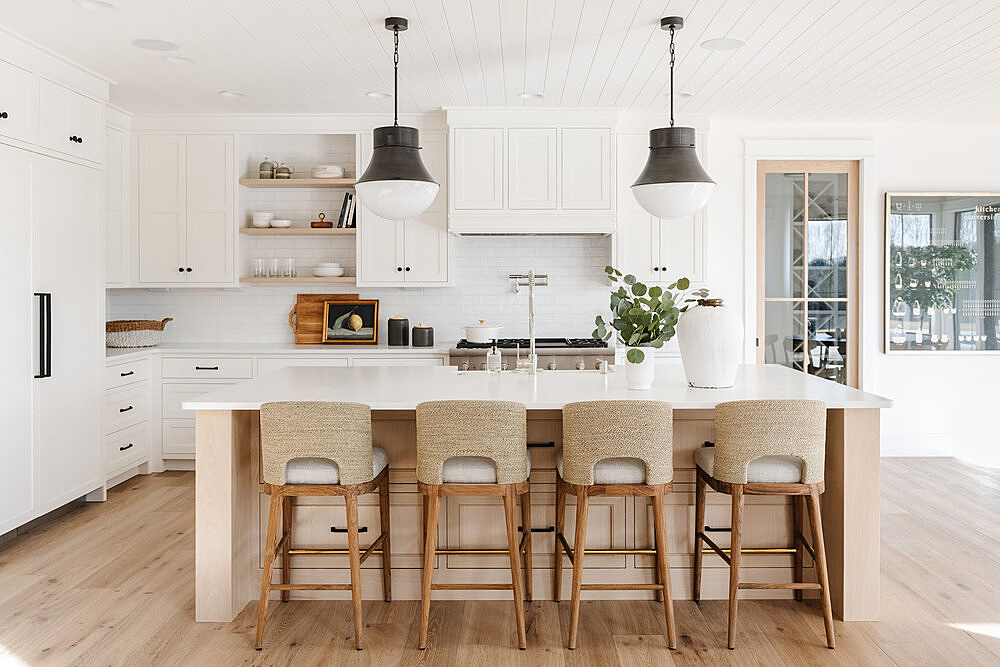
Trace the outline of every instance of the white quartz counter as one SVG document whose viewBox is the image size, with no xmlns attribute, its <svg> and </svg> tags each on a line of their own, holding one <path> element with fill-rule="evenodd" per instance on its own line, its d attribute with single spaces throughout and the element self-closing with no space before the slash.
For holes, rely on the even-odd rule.
<svg viewBox="0 0 1000 667">
<path fill-rule="evenodd" d="M 889 399 L 844 386 L 778 365 L 745 365 L 740 367 L 735 387 L 730 389 L 695 389 L 688 387 L 680 364 L 657 365 L 655 386 L 649 391 L 628 391 L 622 371 L 605 374 L 589 371 L 544 371 L 535 376 L 510 372 L 494 375 L 480 371 L 460 372 L 454 367 L 292 367 L 266 374 L 225 389 L 196 397 L 182 403 L 185 410 L 256 410 L 267 401 L 348 401 L 364 403 L 377 410 L 411 410 L 422 401 L 455 399 L 516 401 L 526 404 L 529 409 L 561 409 L 566 403 L 585 400 L 662 400 L 670 402 L 675 409 L 706 409 L 724 401 L 747 399 L 812 399 L 824 401 L 831 408 L 888 408 L 893 404 Z"/>
<path fill-rule="evenodd" d="M 128 358 L 133 355 L 152 354 L 203 354 L 218 355 L 223 354 L 246 355 L 349 355 L 353 356 L 370 354 L 435 355 L 446 355 L 455 342 L 449 341 L 431 347 L 389 346 L 385 343 L 374 345 L 350 345 L 275 343 L 168 343 L 146 348 L 106 348 L 106 359 Z"/>
</svg>

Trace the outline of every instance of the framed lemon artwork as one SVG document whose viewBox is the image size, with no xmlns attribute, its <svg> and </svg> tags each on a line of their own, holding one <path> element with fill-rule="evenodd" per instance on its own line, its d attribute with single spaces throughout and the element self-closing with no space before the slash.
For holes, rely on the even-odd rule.
<svg viewBox="0 0 1000 667">
<path fill-rule="evenodd" d="M 324 320 L 325 324 L 323 342 L 334 344 L 376 344 L 378 332 L 378 300 L 343 299 L 324 301 Z"/>
</svg>

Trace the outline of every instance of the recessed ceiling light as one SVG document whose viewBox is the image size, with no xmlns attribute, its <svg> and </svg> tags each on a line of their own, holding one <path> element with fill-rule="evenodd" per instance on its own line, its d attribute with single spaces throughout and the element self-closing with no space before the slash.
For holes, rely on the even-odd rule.
<svg viewBox="0 0 1000 667">
<path fill-rule="evenodd" d="M 179 45 L 175 43 L 164 40 L 154 39 L 136 39 L 132 41 L 133 46 L 143 49 L 155 51 L 173 51 L 179 49 Z"/>
<path fill-rule="evenodd" d="M 246 93 L 241 91 L 229 90 L 222 90 L 218 92 L 219 95 L 230 98 L 238 98 L 245 97 Z"/>
<path fill-rule="evenodd" d="M 722 51 L 727 51 L 736 50 L 742 47 L 746 44 L 745 40 L 728 37 L 716 38 L 707 40 L 701 43 L 701 46 L 709 50 Z"/>
<path fill-rule="evenodd" d="M 519 98 L 524 99 L 542 99 L 545 95 L 542 93 L 529 91 L 525 91 L 518 94 Z"/>
<path fill-rule="evenodd" d="M 165 61 L 174 64 L 189 64 L 195 62 L 194 59 L 186 56 L 178 55 L 170 55 L 162 57 Z"/>
<path fill-rule="evenodd" d="M 382 91 L 369 91 L 365 94 L 369 97 L 378 99 L 381 98 L 391 98 L 392 94 L 388 92 Z"/>
<path fill-rule="evenodd" d="M 111 2 L 107 2 L 103 0 L 74 0 L 79 7 L 92 11 L 105 11 L 116 8 Z"/>
</svg>

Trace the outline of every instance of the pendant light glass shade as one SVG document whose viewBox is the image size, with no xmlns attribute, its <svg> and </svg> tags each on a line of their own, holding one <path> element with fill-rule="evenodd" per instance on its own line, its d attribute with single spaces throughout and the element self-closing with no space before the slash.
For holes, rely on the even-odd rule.
<svg viewBox="0 0 1000 667">
<path fill-rule="evenodd" d="M 650 151 L 645 167 L 630 189 L 641 207 L 654 216 L 665 219 L 676 219 L 686 217 L 703 208 L 714 191 L 715 183 L 704 170 L 695 151 L 695 129 L 686 127 L 667 127 L 650 130 Z"/>
<path fill-rule="evenodd" d="M 419 134 L 416 128 L 400 126 L 388 126 L 374 129 L 374 147 L 372 158 L 366 170 L 356 184 L 356 191 L 360 201 L 377 216 L 392 220 L 401 220 L 416 217 L 425 211 L 435 199 L 440 187 L 424 166 L 419 154 Z"/>
<path fill-rule="evenodd" d="M 373 156 L 366 170 L 356 182 L 356 192 L 360 201 L 377 216 L 392 220 L 402 220 L 416 217 L 425 211 L 435 199 L 440 187 L 425 167 L 420 157 L 419 132 L 415 127 L 398 126 L 398 86 L 399 32 L 408 30 L 408 21 L 401 17 L 387 17 L 385 21 L 385 28 L 393 32 L 394 42 L 394 125 L 373 129 Z"/>
</svg>

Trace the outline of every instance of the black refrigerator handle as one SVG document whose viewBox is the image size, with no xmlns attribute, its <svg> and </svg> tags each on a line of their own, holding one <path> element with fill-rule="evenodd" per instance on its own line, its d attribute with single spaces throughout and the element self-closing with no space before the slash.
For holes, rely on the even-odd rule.
<svg viewBox="0 0 1000 667">
<path fill-rule="evenodd" d="M 38 378 L 46 378 L 51 377 L 51 340 L 52 336 L 51 305 L 51 293 L 38 292 L 34 294 L 39 298 L 39 373 L 33 377 Z"/>
</svg>

